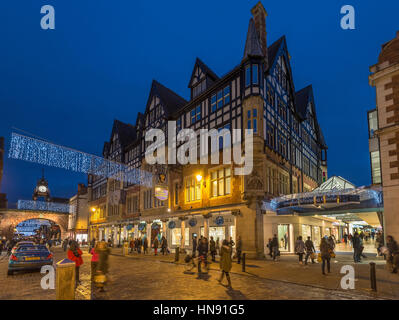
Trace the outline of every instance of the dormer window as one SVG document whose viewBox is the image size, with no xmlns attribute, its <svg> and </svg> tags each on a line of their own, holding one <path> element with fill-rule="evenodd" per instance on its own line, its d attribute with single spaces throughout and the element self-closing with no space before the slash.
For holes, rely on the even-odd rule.
<svg viewBox="0 0 399 320">
<path fill-rule="evenodd" d="M 193 98 L 197 97 L 199 95 L 206 90 L 206 82 L 204 78 L 203 80 L 198 83 L 192 90 L 193 90 Z"/>
</svg>

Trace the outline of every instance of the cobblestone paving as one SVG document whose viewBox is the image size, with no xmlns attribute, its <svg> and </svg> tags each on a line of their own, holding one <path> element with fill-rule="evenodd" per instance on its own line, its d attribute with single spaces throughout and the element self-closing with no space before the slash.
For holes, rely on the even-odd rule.
<svg viewBox="0 0 399 320">
<path fill-rule="evenodd" d="M 217 264 L 212 264 L 211 269 L 208 274 L 198 275 L 195 269 L 186 273 L 184 265 L 166 262 L 164 258 L 149 256 L 143 257 L 134 256 L 126 257 L 110 255 L 110 280 L 104 293 L 93 290 L 93 299 L 121 299 L 125 300 L 164 299 L 168 300 L 181 299 L 266 299 L 327 299 L 331 300 L 350 299 L 376 299 L 369 295 L 351 291 L 343 291 L 321 288 L 323 284 L 318 287 L 281 281 L 265 277 L 258 276 L 267 270 L 263 267 L 251 266 L 252 261 L 248 262 L 248 273 L 240 274 L 238 266 L 234 264 L 234 272 L 231 274 L 233 289 L 229 289 L 224 285 L 219 284 L 217 280 L 220 275 Z M 42 300 L 55 299 L 55 290 L 43 290 L 39 284 L 42 276 L 39 272 L 19 273 L 12 276 L 7 276 L 7 260 L 3 258 L 0 262 L 0 281 L 2 290 L 0 290 L 0 299 L 38 299 Z M 90 276 L 90 255 L 85 252 L 83 257 L 85 262 L 80 271 L 82 285 L 76 289 L 76 300 L 91 299 Z M 54 250 L 55 262 L 65 258 L 66 254 L 58 248 Z M 298 266 L 289 264 L 289 268 L 284 266 L 292 274 L 296 275 Z M 266 265 L 267 269 L 271 269 L 271 265 Z M 279 268 L 276 264 L 273 269 Z"/>
</svg>

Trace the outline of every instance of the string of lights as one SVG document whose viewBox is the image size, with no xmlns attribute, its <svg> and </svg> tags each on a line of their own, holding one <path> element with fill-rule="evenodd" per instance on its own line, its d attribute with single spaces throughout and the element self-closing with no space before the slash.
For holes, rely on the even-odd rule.
<svg viewBox="0 0 399 320">
<path fill-rule="evenodd" d="M 65 213 L 69 213 L 72 207 L 68 204 L 57 203 L 53 202 L 40 201 L 26 200 L 18 200 L 18 204 L 17 205 L 19 210 L 26 210 L 45 211 L 60 212 Z"/>
<path fill-rule="evenodd" d="M 152 173 L 136 168 L 131 168 L 123 164 L 83 152 L 42 140 L 15 133 L 11 133 L 11 140 L 9 152 L 9 158 L 22 160 L 52 167 L 60 168 L 77 172 L 125 181 L 129 184 L 143 185 L 149 187 L 152 185 Z"/>
</svg>

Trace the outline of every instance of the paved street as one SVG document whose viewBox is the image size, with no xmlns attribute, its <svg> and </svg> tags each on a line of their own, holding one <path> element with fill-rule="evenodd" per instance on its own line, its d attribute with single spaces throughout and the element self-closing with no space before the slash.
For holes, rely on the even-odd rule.
<svg viewBox="0 0 399 320">
<path fill-rule="evenodd" d="M 368 270 L 366 264 L 356 266 L 356 291 L 348 291 L 340 290 L 339 285 L 341 277 L 337 262 L 332 267 L 332 274 L 322 277 L 320 271 L 320 265 L 301 266 L 296 263 L 295 256 L 283 256 L 279 262 L 249 260 L 247 264 L 247 272 L 243 273 L 240 266 L 235 263 L 231 274 L 233 289 L 229 289 L 225 286 L 219 284 L 216 279 L 220 276 L 217 263 L 212 264 L 209 274 L 198 275 L 195 269 L 191 272 L 186 272 L 183 264 L 172 263 L 173 255 L 166 257 L 149 255 L 145 256 L 132 255 L 127 257 L 120 256 L 120 249 L 114 249 L 110 259 L 110 272 L 111 280 L 104 293 L 93 292 L 93 299 L 245 299 L 358 299 L 399 298 L 388 294 L 399 290 L 399 276 L 393 274 L 391 278 L 382 278 L 385 273 L 382 264 L 378 266 L 377 277 L 384 282 L 378 282 L 378 288 L 382 291 L 375 295 L 370 293 L 368 279 L 364 273 Z M 0 279 L 3 289 L 0 293 L 0 299 L 55 299 L 55 290 L 43 290 L 40 286 L 41 274 L 37 272 L 33 273 L 18 273 L 12 276 L 6 276 L 7 263 L 4 258 L 0 263 Z M 85 263 L 81 268 L 81 275 L 82 285 L 77 288 L 76 299 L 90 299 L 91 294 L 90 285 L 90 257 L 85 251 L 84 258 Z M 66 254 L 57 247 L 54 251 L 56 261 L 63 259 Z"/>
</svg>

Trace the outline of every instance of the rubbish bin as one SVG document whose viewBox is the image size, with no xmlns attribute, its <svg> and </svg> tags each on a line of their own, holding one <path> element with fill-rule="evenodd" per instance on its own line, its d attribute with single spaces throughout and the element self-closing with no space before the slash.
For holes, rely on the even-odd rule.
<svg viewBox="0 0 399 320">
<path fill-rule="evenodd" d="M 64 259 L 56 263 L 56 300 L 75 300 L 75 262 L 68 259 Z"/>
</svg>

